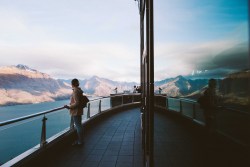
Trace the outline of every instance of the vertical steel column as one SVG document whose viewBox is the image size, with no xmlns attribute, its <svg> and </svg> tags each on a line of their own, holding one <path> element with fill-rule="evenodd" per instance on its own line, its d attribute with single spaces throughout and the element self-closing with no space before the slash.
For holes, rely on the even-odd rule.
<svg viewBox="0 0 250 167">
<path fill-rule="evenodd" d="M 146 95 L 146 151 L 147 156 L 146 158 L 146 162 L 147 160 L 146 166 L 153 167 L 154 165 L 154 33 L 153 6 L 153 0 L 146 0 L 146 39 L 147 47 L 146 64 L 146 91 L 145 89 Z"/>
<path fill-rule="evenodd" d="M 145 5 L 145 0 L 140 0 L 139 13 L 140 11 L 140 71 L 141 76 L 140 80 L 141 92 L 141 125 L 142 143 L 142 148 L 144 152 L 144 163 L 145 161 L 145 71 L 144 54 L 144 23 Z"/>
<path fill-rule="evenodd" d="M 250 0 L 248 0 L 248 69 L 250 69 Z M 250 78 L 248 78 L 248 91 L 247 89 L 248 93 L 248 99 L 250 102 Z M 249 103 L 248 108 L 250 108 L 250 104 Z"/>
<path fill-rule="evenodd" d="M 146 0 L 146 49 L 145 66 L 145 142 L 146 148 L 145 146 L 146 160 L 146 167 L 149 166 L 150 156 L 149 145 L 149 136 L 150 138 L 149 131 L 149 96 L 149 61 L 149 0 Z"/>
<path fill-rule="evenodd" d="M 148 84 L 149 90 L 149 154 L 150 152 L 149 161 L 149 166 L 152 167 L 154 166 L 154 32 L 153 5 L 153 0 L 149 0 L 149 64 L 148 62 L 149 70 L 149 86 Z"/>
</svg>

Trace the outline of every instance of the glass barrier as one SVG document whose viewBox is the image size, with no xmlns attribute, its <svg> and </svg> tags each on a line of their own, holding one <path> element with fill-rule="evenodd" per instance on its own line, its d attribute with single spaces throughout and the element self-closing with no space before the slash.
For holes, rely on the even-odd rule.
<svg viewBox="0 0 250 167">
<path fill-rule="evenodd" d="M 193 118 L 194 114 L 194 108 L 195 106 L 194 105 L 196 104 L 192 103 L 194 102 L 181 100 L 182 114 L 190 118 Z"/>
<path fill-rule="evenodd" d="M 95 101 L 91 101 L 90 104 L 90 117 L 91 117 L 99 113 L 99 106 L 100 100 L 93 100 Z M 87 112 L 87 109 L 86 110 Z"/>
<path fill-rule="evenodd" d="M 46 118 L 46 140 L 58 133 L 63 131 L 70 127 L 71 119 L 70 115 L 68 110 L 63 108 L 58 108 L 57 111 L 49 111 L 49 113 L 43 114 L 38 116 L 37 114 L 32 118 L 25 118 L 25 120 L 21 121 L 17 119 L 13 123 L 5 125 L 2 124 L 0 127 L 0 165 L 8 161 L 35 146 L 41 143 L 41 134 L 44 115 Z M 104 111 L 112 108 L 115 103 L 115 106 L 124 104 L 133 103 L 134 100 L 138 101 L 140 95 L 134 98 L 133 95 L 120 95 L 122 96 L 107 97 L 98 99 L 94 99 L 89 102 L 89 107 L 84 108 L 83 122 L 88 120 L 87 115 L 89 110 L 90 117 L 95 115 L 102 111 Z M 67 104 L 68 100 L 62 101 L 57 102 L 58 105 Z M 25 108 L 25 104 L 20 107 Z M 34 114 L 34 112 L 30 112 L 29 114 Z M 55 104 L 49 103 L 50 106 Z M 113 103 L 112 105 L 111 99 L 113 99 Z M 33 111 L 36 108 L 32 108 Z"/>
<path fill-rule="evenodd" d="M 168 109 L 173 111 L 180 112 L 181 111 L 180 108 L 180 100 L 175 98 L 168 98 Z"/>
<path fill-rule="evenodd" d="M 37 117 L 32 119 L 19 122 L 11 124 L 12 125 L 5 128 L 2 127 L 0 131 L 0 154 L 1 152 L 0 160 L 0 164 L 2 164 L 10 160 L 18 155 L 35 146 L 40 143 L 41 134 L 42 120 L 43 116 L 39 116 Z"/>
<path fill-rule="evenodd" d="M 111 107 L 110 97 L 102 99 L 101 106 L 101 111 L 104 111 L 110 109 Z"/>
<path fill-rule="evenodd" d="M 70 122 L 71 118 L 67 109 L 62 109 L 64 110 L 57 111 L 52 113 L 46 114 L 47 121 L 46 122 L 46 139 L 47 139 L 60 132 L 64 130 L 70 126 Z"/>
<path fill-rule="evenodd" d="M 201 109 L 199 104 L 196 103 L 195 106 L 195 118 L 194 119 L 200 122 L 205 123 L 204 112 L 203 114 L 203 109 Z"/>
</svg>

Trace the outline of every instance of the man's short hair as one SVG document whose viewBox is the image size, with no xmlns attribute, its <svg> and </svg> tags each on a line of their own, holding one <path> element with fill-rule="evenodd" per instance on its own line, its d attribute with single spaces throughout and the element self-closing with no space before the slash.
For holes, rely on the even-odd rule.
<svg viewBox="0 0 250 167">
<path fill-rule="evenodd" d="M 73 86 L 79 86 L 79 80 L 75 78 L 75 79 L 72 80 L 71 83 Z"/>
</svg>

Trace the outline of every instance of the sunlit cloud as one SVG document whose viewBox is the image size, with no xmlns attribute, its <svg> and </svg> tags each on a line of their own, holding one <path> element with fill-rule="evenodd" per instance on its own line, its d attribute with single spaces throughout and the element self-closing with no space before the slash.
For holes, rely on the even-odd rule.
<svg viewBox="0 0 250 167">
<path fill-rule="evenodd" d="M 248 41 L 245 36 L 243 38 L 242 34 L 247 34 L 247 26 L 244 22 L 244 24 L 240 25 L 234 30 L 232 31 L 232 35 L 225 38 L 225 39 L 210 41 L 202 43 L 157 43 L 155 50 L 155 68 L 156 80 L 166 79 L 166 75 L 168 77 L 174 77 L 178 75 L 191 75 L 195 71 L 203 71 L 208 70 L 212 72 L 206 72 L 206 75 L 210 75 L 213 73 L 218 72 L 220 77 L 223 72 L 225 74 L 234 70 L 238 70 L 243 69 L 248 67 L 248 56 L 249 52 L 248 47 Z"/>
<path fill-rule="evenodd" d="M 13 1 L 0 1 L 0 55 L 1 57 L 0 66 L 22 64 L 24 64 L 57 78 L 68 78 L 77 77 L 83 79 L 95 75 L 102 77 L 120 81 L 140 81 L 140 46 L 139 19 L 138 8 L 136 2 L 124 0 L 90 1 L 86 0 L 64 1 L 48 1 L 50 0 L 38 1 L 29 0 L 23 1 L 13 0 Z M 193 71 L 213 70 L 222 65 L 220 60 L 226 60 L 229 56 L 221 56 L 226 54 L 230 51 L 237 54 L 240 46 L 246 48 L 244 43 L 248 43 L 248 24 L 246 7 L 243 2 L 236 1 L 230 5 L 226 0 L 219 1 L 181 0 L 172 0 L 168 1 L 160 0 L 155 2 L 155 75 L 155 80 L 158 80 L 179 75 L 191 75 Z M 249 52 L 244 50 L 243 55 Z"/>
</svg>

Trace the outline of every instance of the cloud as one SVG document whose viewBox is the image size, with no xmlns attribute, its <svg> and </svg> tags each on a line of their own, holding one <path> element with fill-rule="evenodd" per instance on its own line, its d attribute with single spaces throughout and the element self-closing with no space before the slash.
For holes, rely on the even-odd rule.
<svg viewBox="0 0 250 167">
<path fill-rule="evenodd" d="M 162 43 L 156 46 L 155 53 L 156 54 L 155 61 L 155 72 L 156 80 L 160 80 L 169 77 L 174 77 L 178 75 L 190 75 L 194 71 L 210 71 L 205 73 L 207 76 L 210 75 L 216 76 L 216 71 L 218 74 L 217 76 L 222 76 L 230 72 L 247 68 L 249 68 L 249 57 L 248 42 L 241 42 L 237 40 L 231 39 L 225 39 L 227 40 L 212 41 L 204 43 L 197 44 L 189 43 L 188 44 L 182 43 L 171 44 L 167 43 L 164 44 Z"/>
<path fill-rule="evenodd" d="M 134 1 L 121 0 L 93 1 L 82 0 L 70 1 L 36 1 L 28 0 L 24 2 L 15 0 L 10 3 L 1 1 L 0 6 L 0 54 L 1 58 L 0 65 L 6 65 L 25 64 L 58 78 L 71 78 L 73 77 L 84 78 L 94 75 L 109 78 L 114 80 L 139 81 L 140 76 L 139 35 L 139 17 L 137 5 Z M 234 10 L 234 14 L 229 14 L 228 3 L 224 6 L 216 2 L 206 2 L 195 0 L 188 1 L 182 0 L 166 2 L 162 0 L 155 3 L 155 79 L 158 80 L 179 75 L 188 75 L 197 70 L 208 70 L 212 71 L 219 68 L 230 70 L 227 68 L 240 68 L 239 64 L 246 61 L 246 54 L 250 52 L 245 49 L 242 53 L 238 52 L 243 49 L 238 46 L 248 40 L 248 22 L 244 17 L 244 7 L 242 11 Z M 235 55 L 240 55 L 239 62 L 236 63 Z M 226 66 L 229 62 L 230 66 Z"/>
<path fill-rule="evenodd" d="M 113 43 L 85 44 L 81 44 L 63 43 L 57 42 L 55 43 L 44 43 L 37 46 L 33 46 L 11 47 L 13 46 L 5 47 L 0 47 L 0 52 L 4 57 L 0 64 L 3 65 L 9 64 L 8 65 L 18 64 L 21 63 L 26 64 L 34 68 L 47 73 L 55 77 L 78 77 L 83 78 L 88 77 L 93 75 L 97 75 L 102 77 L 106 77 L 119 80 L 119 78 L 127 78 L 127 80 L 139 80 L 139 57 L 136 50 L 131 49 L 128 47 L 121 44 Z M 9 56 L 12 59 L 8 59 Z M 133 69 L 135 71 L 129 71 Z"/>
<path fill-rule="evenodd" d="M 85 78 L 94 75 L 105 77 L 116 80 L 139 81 L 139 37 L 134 34 L 139 34 L 138 10 L 136 5 L 132 0 L 129 4 L 126 0 L 117 1 L 113 0 L 103 1 L 76 1 L 72 2 L 64 1 L 48 1 L 48 0 L 36 2 L 30 0 L 21 3 L 17 1 L 10 3 L 6 3 L 0 2 L 0 55 L 1 59 L 0 66 L 20 64 L 24 64 L 58 78 L 73 78 L 71 77 Z"/>
</svg>

